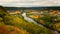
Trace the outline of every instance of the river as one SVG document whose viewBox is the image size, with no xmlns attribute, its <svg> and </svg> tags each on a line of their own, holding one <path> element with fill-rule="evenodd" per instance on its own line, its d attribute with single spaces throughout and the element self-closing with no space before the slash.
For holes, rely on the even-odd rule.
<svg viewBox="0 0 60 34">
<path fill-rule="evenodd" d="M 32 19 L 28 17 L 27 16 L 25 12 L 23 13 L 22 14 L 22 15 L 26 21 L 33 23 L 41 27 L 45 28 L 47 27 L 42 26 L 44 25 L 39 24 Z M 50 29 L 50 30 L 56 34 L 60 34 L 58 32 Z"/>
</svg>

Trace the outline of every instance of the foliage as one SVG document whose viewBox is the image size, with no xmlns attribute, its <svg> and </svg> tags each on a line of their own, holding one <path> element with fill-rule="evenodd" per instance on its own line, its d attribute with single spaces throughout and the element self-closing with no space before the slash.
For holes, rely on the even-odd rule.
<svg viewBox="0 0 60 34">
<path fill-rule="evenodd" d="M 0 7 L 0 34 L 54 34 L 53 32 L 52 32 L 48 29 L 44 27 L 40 26 L 37 26 L 39 25 L 32 23 L 34 22 L 29 22 L 25 20 L 22 16 L 23 15 L 16 15 L 8 14 L 8 12 L 4 9 L 6 8 Z M 43 17 L 45 16 L 41 17 L 36 15 L 34 16 L 35 15 L 30 16 L 35 20 L 39 22 L 40 23 L 41 18 L 43 21 L 42 20 L 42 24 L 44 20 L 44 25 L 48 25 L 47 26 L 51 24 L 53 22 L 50 21 L 50 17 L 45 17 L 47 16 Z M 59 29 L 57 27 L 59 26 L 56 26 L 56 29 Z M 54 25 L 55 25 L 55 24 L 54 23 Z M 57 24 L 56 23 L 56 25 L 57 25 Z M 3 32 L 4 33 L 2 33 L 2 32 Z"/>
<path fill-rule="evenodd" d="M 47 27 L 57 30 L 55 31 L 60 31 L 60 27 L 59 29 L 60 25 L 59 22 L 60 24 L 60 17 L 57 15 L 49 16 L 51 15 L 47 14 L 44 13 L 39 16 L 38 14 L 38 18 L 30 17 L 30 16 L 34 15 L 34 14 L 28 15 L 27 13 L 28 17 L 29 17 L 36 21 L 37 22 L 44 25 L 49 26 Z M 36 16 L 37 15 L 35 15 L 35 16 Z"/>
<path fill-rule="evenodd" d="M 60 31 L 60 23 L 55 23 L 53 26 L 54 29 Z"/>
<path fill-rule="evenodd" d="M 14 26 L 19 28 L 21 28 L 27 31 L 27 32 L 29 32 L 30 34 L 40 34 L 40 33 L 43 33 L 43 31 L 44 31 L 45 34 L 48 34 L 50 32 L 51 34 L 53 34 L 51 33 L 52 32 L 47 29 L 47 28 L 43 28 L 44 27 L 38 26 L 39 25 L 33 24 L 32 22 L 28 22 L 28 21 L 26 21 L 22 18 L 22 16 L 18 17 L 18 16 L 14 16 L 14 15 L 7 15 L 5 16 L 5 24 Z M 45 29 L 43 30 L 43 29 Z M 42 32 L 41 31 L 42 31 Z M 47 33 L 48 32 L 48 33 Z"/>
<path fill-rule="evenodd" d="M 23 30 L 13 26 L 7 25 L 0 25 L 0 34 L 29 34 L 29 33 Z"/>
</svg>

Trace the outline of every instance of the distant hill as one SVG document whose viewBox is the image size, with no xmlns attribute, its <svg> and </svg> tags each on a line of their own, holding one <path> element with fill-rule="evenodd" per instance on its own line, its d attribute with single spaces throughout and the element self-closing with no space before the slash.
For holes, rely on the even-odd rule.
<svg viewBox="0 0 60 34">
<path fill-rule="evenodd" d="M 5 7 L 7 11 L 8 10 L 23 10 L 27 9 L 34 10 L 40 10 L 45 9 L 50 10 L 51 9 L 56 10 L 60 10 L 60 6 L 52 6 L 48 7 Z"/>
</svg>

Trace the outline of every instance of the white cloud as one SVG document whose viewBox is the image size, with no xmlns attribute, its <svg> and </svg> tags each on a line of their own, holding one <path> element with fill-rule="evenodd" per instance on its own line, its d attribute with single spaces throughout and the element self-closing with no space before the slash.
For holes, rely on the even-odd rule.
<svg viewBox="0 0 60 34">
<path fill-rule="evenodd" d="M 24 7 L 37 6 L 60 6 L 60 1 L 59 3 L 60 0 L 0 0 L 0 5 L 6 6 L 19 7 Z"/>
</svg>

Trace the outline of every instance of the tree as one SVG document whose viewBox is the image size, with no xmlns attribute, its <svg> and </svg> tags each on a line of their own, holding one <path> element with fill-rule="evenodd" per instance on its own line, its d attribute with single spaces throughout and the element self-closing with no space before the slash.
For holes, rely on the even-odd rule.
<svg viewBox="0 0 60 34">
<path fill-rule="evenodd" d="M 3 20 L 4 23 L 4 16 L 8 13 L 4 7 L 2 6 L 0 6 L 0 16 Z"/>
</svg>

